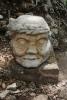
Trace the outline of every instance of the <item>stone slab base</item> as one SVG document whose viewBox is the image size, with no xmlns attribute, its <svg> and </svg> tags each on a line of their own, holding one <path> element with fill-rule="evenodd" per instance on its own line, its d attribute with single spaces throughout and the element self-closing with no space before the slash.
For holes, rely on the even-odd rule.
<svg viewBox="0 0 67 100">
<path fill-rule="evenodd" d="M 48 60 L 43 64 L 41 64 L 43 65 L 37 68 L 25 68 L 18 64 L 16 64 L 18 63 L 14 61 L 10 63 L 10 65 L 5 69 L 0 70 L 0 80 L 1 78 L 4 79 L 2 78 L 7 79 L 16 79 L 26 81 L 30 82 L 29 81 L 39 82 L 37 83 L 43 83 L 41 82 L 46 83 L 54 83 L 58 82 L 59 70 L 55 57 L 54 53 L 52 51 L 51 54 Z"/>
<path fill-rule="evenodd" d="M 32 68 L 28 69 L 30 68 L 16 67 L 18 68 L 15 67 L 14 69 L 14 67 L 10 70 L 12 70 L 12 74 L 11 74 L 13 79 L 14 78 L 21 80 L 22 79 L 24 81 L 28 81 L 26 82 L 33 81 L 39 83 L 57 83 L 58 82 L 59 70 L 57 63 L 50 63 L 52 64 L 47 64 L 42 67 L 42 66 L 38 68 Z"/>
</svg>

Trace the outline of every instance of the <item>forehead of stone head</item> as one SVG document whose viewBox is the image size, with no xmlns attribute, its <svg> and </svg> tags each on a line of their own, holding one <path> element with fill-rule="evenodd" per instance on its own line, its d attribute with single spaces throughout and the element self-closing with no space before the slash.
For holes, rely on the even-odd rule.
<svg viewBox="0 0 67 100">
<path fill-rule="evenodd" d="M 17 18 L 16 19 L 12 18 L 9 19 L 8 30 L 11 31 L 15 31 L 19 33 L 33 34 L 44 33 L 51 31 L 50 30 L 50 29 L 47 23 L 42 17 L 30 15 L 24 15 L 20 16 Z"/>
</svg>

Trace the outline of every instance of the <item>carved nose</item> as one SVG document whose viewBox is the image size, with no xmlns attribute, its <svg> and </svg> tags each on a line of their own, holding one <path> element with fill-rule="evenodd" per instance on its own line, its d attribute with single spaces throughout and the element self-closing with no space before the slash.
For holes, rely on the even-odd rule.
<svg viewBox="0 0 67 100">
<path fill-rule="evenodd" d="M 31 53 L 36 54 L 37 52 L 37 50 L 35 46 L 29 46 L 28 51 L 27 49 L 27 53 Z"/>
</svg>

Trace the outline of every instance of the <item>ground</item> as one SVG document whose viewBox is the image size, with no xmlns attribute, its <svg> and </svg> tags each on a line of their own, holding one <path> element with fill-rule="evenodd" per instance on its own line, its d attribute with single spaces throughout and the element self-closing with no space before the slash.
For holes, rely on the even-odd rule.
<svg viewBox="0 0 67 100">
<path fill-rule="evenodd" d="M 57 51 L 59 52 L 55 52 L 57 61 L 58 63 L 58 65 L 60 69 L 61 73 L 60 73 L 62 77 L 60 78 L 65 79 L 67 79 L 67 51 L 61 52 Z"/>
</svg>

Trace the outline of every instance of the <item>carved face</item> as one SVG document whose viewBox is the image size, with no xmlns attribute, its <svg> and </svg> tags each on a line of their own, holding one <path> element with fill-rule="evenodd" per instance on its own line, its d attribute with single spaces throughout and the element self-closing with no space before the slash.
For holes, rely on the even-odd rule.
<svg viewBox="0 0 67 100">
<path fill-rule="evenodd" d="M 33 35 L 27 34 L 29 35 L 25 34 L 17 34 L 11 41 L 11 46 L 13 50 L 13 53 L 15 57 L 17 62 L 23 66 L 26 67 L 30 68 L 28 67 L 37 67 L 41 65 L 39 64 L 41 64 L 48 58 L 50 51 L 51 47 L 50 40 L 49 42 L 47 34 L 41 34 Z"/>
</svg>

